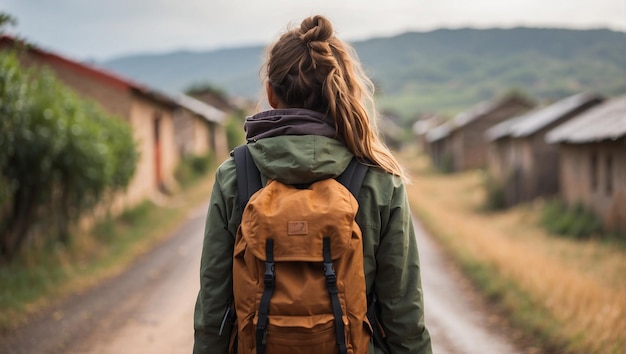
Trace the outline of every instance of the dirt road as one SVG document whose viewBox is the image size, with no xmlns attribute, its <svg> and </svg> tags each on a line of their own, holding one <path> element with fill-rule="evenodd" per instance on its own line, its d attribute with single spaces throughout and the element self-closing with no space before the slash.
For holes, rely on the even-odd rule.
<svg viewBox="0 0 626 354">
<path fill-rule="evenodd" d="M 68 354 L 162 354 L 191 353 L 193 340 L 192 318 L 195 299 L 198 288 L 198 273 L 205 208 L 200 208 L 191 214 L 188 220 L 170 239 L 142 258 L 127 272 L 95 289 L 75 297 L 40 315 L 28 325 L 16 332 L 0 338 L 0 353 L 7 354 L 38 353 L 43 354 Z M 488 321 L 489 317 L 484 313 L 473 295 L 469 296 L 462 277 L 450 269 L 436 245 L 416 222 L 423 277 L 423 284 L 425 296 L 426 320 L 432 335 L 434 352 L 438 354 L 476 353 L 487 354 L 513 354 L 518 352 L 499 329 Z"/>
<path fill-rule="evenodd" d="M 198 281 L 199 261 L 206 208 L 202 207 L 192 213 L 185 224 L 180 227 L 172 237 L 148 254 L 144 255 L 125 273 L 84 294 L 73 297 L 36 317 L 26 326 L 4 338 L 0 337 L 0 353 L 5 354 L 78 354 L 136 354 L 144 353 L 161 354 L 191 353 L 193 342 L 193 307 L 199 286 Z"/>
<path fill-rule="evenodd" d="M 496 317 L 491 315 L 486 311 L 483 301 L 465 278 L 446 259 L 436 243 L 426 232 L 418 221 L 414 220 L 416 235 L 418 243 L 422 273 L 422 283 L 424 294 L 426 323 L 433 340 L 433 352 L 454 354 L 458 353 L 469 354 L 514 354 L 521 353 L 512 343 L 506 332 L 499 325 L 502 321 L 493 321 Z"/>
</svg>

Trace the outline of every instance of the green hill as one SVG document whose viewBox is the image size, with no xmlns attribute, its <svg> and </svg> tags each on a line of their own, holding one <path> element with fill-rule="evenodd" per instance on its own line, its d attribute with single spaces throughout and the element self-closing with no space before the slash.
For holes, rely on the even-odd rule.
<svg viewBox="0 0 626 354">
<path fill-rule="evenodd" d="M 369 74 L 378 86 L 380 108 L 397 112 L 401 117 L 409 118 L 425 112 L 458 112 L 478 102 L 510 90 L 522 91 L 535 98 L 549 100 L 557 99 L 580 91 L 592 91 L 607 95 L 613 95 L 626 92 L 626 33 L 603 29 L 590 30 L 516 28 L 512 29 L 445 29 L 428 32 L 407 33 L 393 37 L 378 38 L 352 43 Z M 194 83 L 209 82 L 233 95 L 256 98 L 260 92 L 259 67 L 262 62 L 262 46 L 198 52 L 177 52 L 155 55 L 143 55 L 123 57 L 101 63 L 104 67 L 123 75 L 167 91 L 182 91 Z"/>
</svg>

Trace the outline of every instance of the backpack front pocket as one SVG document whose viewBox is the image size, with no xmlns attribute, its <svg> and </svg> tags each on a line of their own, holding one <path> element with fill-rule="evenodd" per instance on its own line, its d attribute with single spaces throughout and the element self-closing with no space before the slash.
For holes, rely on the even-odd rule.
<svg viewBox="0 0 626 354">
<path fill-rule="evenodd" d="M 337 347 L 336 332 L 334 318 L 332 314 L 324 314 L 326 315 L 304 316 L 271 316 L 268 325 L 267 341 L 266 343 L 267 353 L 314 354 L 337 353 Z M 348 348 L 348 353 L 352 353 L 351 348 Z"/>
</svg>

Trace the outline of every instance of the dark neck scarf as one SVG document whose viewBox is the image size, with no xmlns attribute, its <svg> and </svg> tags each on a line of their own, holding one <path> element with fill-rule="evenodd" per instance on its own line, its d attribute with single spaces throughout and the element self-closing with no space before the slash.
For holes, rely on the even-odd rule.
<svg viewBox="0 0 626 354">
<path fill-rule="evenodd" d="M 244 126 L 246 133 L 246 141 L 253 142 L 265 138 L 286 135 L 316 135 L 334 138 L 338 138 L 333 119 L 322 113 L 310 110 L 298 108 L 291 108 L 289 109 L 278 109 L 261 112 L 246 118 Z"/>
</svg>

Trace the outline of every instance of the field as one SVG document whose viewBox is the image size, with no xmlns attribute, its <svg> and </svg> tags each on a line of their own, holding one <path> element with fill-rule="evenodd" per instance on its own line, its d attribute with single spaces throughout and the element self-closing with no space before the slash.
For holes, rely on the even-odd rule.
<svg viewBox="0 0 626 354">
<path fill-rule="evenodd" d="M 426 158 L 414 149 L 407 149 L 400 155 L 411 176 L 412 183 L 408 187 L 412 210 L 425 226 L 444 246 L 475 283 L 487 296 L 491 303 L 510 318 L 512 325 L 523 330 L 527 344 L 544 348 L 546 352 L 573 353 L 623 353 L 625 348 L 626 312 L 626 251 L 623 244 L 598 240 L 579 241 L 551 235 L 538 226 L 542 201 L 538 201 L 502 212 L 486 212 L 483 207 L 483 177 L 480 171 L 472 171 L 451 175 L 444 175 L 432 171 Z"/>
</svg>

